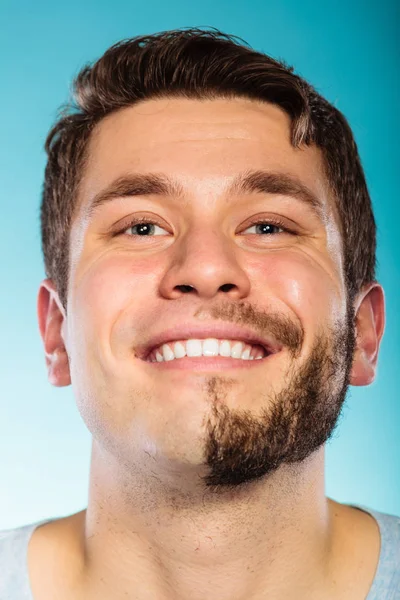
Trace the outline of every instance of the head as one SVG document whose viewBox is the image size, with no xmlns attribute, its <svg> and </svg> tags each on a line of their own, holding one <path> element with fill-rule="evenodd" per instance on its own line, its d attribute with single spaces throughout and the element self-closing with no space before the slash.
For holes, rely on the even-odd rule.
<svg viewBox="0 0 400 600">
<path fill-rule="evenodd" d="M 280 465 L 300 463 L 323 445 L 335 429 L 349 384 L 366 385 L 373 380 L 379 343 L 384 329 L 383 291 L 375 278 L 376 228 L 368 191 L 353 135 L 345 117 L 290 68 L 220 32 L 196 30 L 171 31 L 115 44 L 92 66 L 84 68 L 75 80 L 75 105 L 63 113 L 45 142 L 48 155 L 41 211 L 42 241 L 47 279 L 39 292 L 39 321 L 54 385 L 73 385 L 79 409 L 97 444 L 133 467 L 150 447 L 166 468 L 180 464 L 202 470 L 208 486 L 232 486 L 272 474 Z M 282 351 L 248 368 L 191 374 L 163 369 L 142 359 L 141 348 L 164 330 L 182 323 L 200 323 L 211 324 L 221 322 L 244 325 L 261 336 L 272 336 Z M 260 230 L 260 223 L 278 223 L 282 233 Z M 133 216 L 143 223 L 131 225 Z"/>
</svg>

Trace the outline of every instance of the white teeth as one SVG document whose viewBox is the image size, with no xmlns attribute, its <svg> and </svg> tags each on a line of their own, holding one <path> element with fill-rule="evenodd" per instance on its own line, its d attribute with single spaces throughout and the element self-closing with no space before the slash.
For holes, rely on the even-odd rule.
<svg viewBox="0 0 400 600">
<path fill-rule="evenodd" d="M 248 346 L 243 352 L 241 358 L 245 360 L 248 360 L 250 356 L 251 349 Z"/>
<path fill-rule="evenodd" d="M 195 357 L 202 356 L 202 342 L 199 340 L 191 339 L 186 342 L 186 353 L 188 357 Z"/>
<path fill-rule="evenodd" d="M 236 342 L 231 351 L 231 356 L 234 358 L 241 358 L 243 350 L 244 350 L 244 344 L 241 342 Z"/>
<path fill-rule="evenodd" d="M 185 357 L 196 357 L 205 356 L 209 357 L 222 356 L 245 360 L 263 359 L 264 353 L 253 346 L 240 341 L 219 340 L 214 338 L 209 338 L 204 340 L 190 339 L 185 342 L 176 342 L 163 345 L 150 355 L 149 360 L 155 362 L 169 361 Z"/>
<path fill-rule="evenodd" d="M 218 356 L 219 352 L 219 343 L 217 339 L 207 339 L 203 341 L 202 346 L 202 354 L 205 356 Z"/>
<path fill-rule="evenodd" d="M 175 357 L 174 353 L 167 344 L 164 344 L 162 347 L 162 351 L 163 357 L 165 361 L 170 361 L 175 359 Z"/>
<path fill-rule="evenodd" d="M 183 358 L 185 355 L 186 357 L 186 350 L 184 344 L 183 344 L 180 342 L 176 342 L 174 345 L 174 354 L 176 358 Z"/>
<path fill-rule="evenodd" d="M 231 355 L 231 346 L 229 342 L 225 340 L 226 341 L 222 341 L 220 345 L 220 354 L 221 356 L 230 357 Z"/>
</svg>

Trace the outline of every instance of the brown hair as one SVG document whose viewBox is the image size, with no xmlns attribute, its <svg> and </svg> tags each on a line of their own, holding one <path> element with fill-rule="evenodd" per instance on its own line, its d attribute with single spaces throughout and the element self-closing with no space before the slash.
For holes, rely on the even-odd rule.
<svg viewBox="0 0 400 600">
<path fill-rule="evenodd" d="M 350 303 L 365 284 L 375 281 L 376 255 L 376 226 L 365 178 L 351 129 L 343 114 L 322 97 L 302 78 L 294 74 L 293 68 L 249 47 L 243 41 L 214 29 L 210 30 L 194 28 L 163 32 L 122 41 L 109 48 L 94 65 L 84 67 L 74 82 L 75 103 L 67 107 L 49 133 L 45 145 L 48 156 L 41 207 L 41 230 L 46 276 L 52 279 L 65 309 L 67 305 L 70 230 L 76 204 L 77 191 L 84 168 L 90 134 L 100 120 L 116 110 L 150 98 L 175 97 L 203 99 L 243 97 L 272 103 L 282 108 L 291 118 L 291 142 L 294 147 L 314 144 L 322 150 L 328 183 L 335 196 L 341 224 L 345 280 Z"/>
</svg>

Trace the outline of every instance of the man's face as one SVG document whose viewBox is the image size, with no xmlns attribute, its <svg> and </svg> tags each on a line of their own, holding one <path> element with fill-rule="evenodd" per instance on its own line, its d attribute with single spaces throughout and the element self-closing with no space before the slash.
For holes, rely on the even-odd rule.
<svg viewBox="0 0 400 600">
<path fill-rule="evenodd" d="M 88 160 L 78 198 L 79 208 L 71 230 L 71 263 L 67 318 L 63 324 L 63 335 L 68 352 L 72 385 L 81 415 L 97 443 L 133 470 L 144 463 L 146 453 L 156 459 L 152 464 L 157 474 L 195 472 L 207 486 L 233 486 L 273 473 L 281 464 L 302 460 L 320 447 L 332 433 L 345 397 L 354 348 L 353 312 L 347 301 L 342 268 L 341 237 L 333 198 L 329 194 L 320 151 L 313 147 L 294 149 L 290 143 L 288 116 L 276 106 L 241 99 L 217 100 L 157 99 L 121 110 L 100 122 L 90 139 Z M 178 368 L 179 359 L 166 363 L 149 363 L 138 356 L 138 348 L 167 329 L 180 325 L 206 325 L 234 324 L 251 329 L 262 337 L 272 335 L 283 349 L 266 359 L 232 363 L 216 368 L 194 368 Z M 237 176 L 260 170 L 289 176 L 306 186 L 323 203 L 320 216 L 294 195 L 228 190 Z M 94 198 L 117 179 L 135 174 L 163 174 L 182 188 L 180 194 L 145 194 L 120 197 L 97 207 L 89 217 L 89 208 Z M 128 228 L 132 217 L 142 218 L 148 225 Z M 273 224 L 277 218 L 282 222 L 283 231 Z M 273 225 L 254 225 L 255 221 Z"/>
</svg>

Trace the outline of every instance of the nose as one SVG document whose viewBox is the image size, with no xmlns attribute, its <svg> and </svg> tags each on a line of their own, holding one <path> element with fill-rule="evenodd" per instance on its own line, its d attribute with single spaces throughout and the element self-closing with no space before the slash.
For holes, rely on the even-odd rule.
<svg viewBox="0 0 400 600">
<path fill-rule="evenodd" d="M 187 233 L 185 238 L 172 249 L 170 263 L 160 284 L 160 292 L 164 298 L 176 299 L 187 293 L 195 294 L 201 299 L 210 299 L 220 293 L 229 294 L 229 298 L 238 300 L 247 297 L 250 291 L 250 280 L 241 263 L 243 252 L 233 241 L 229 240 L 219 231 L 211 230 L 204 225 Z"/>
</svg>

